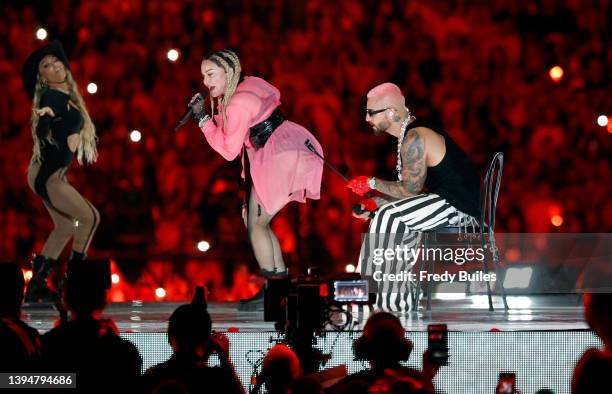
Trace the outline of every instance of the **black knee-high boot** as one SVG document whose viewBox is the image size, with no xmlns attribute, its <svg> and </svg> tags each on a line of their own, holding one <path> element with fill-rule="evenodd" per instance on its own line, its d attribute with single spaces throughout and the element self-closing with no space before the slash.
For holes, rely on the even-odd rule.
<svg viewBox="0 0 612 394">
<path fill-rule="evenodd" d="M 33 275 L 27 287 L 25 298 L 25 302 L 31 303 L 42 302 L 54 302 L 58 300 L 59 295 L 51 290 L 48 286 L 47 282 L 50 272 L 56 265 L 56 260 L 40 255 L 36 255 L 32 261 L 32 269 Z"/>
</svg>

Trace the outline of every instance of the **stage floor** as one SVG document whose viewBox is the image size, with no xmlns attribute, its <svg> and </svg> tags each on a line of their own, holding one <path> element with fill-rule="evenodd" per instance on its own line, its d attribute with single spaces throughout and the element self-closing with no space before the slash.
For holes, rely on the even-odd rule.
<svg viewBox="0 0 612 394">
<path fill-rule="evenodd" d="M 589 329 L 583 318 L 582 305 L 578 297 L 574 295 L 570 296 L 508 296 L 509 311 L 505 313 L 500 298 L 494 298 L 495 311 L 489 312 L 486 296 L 467 297 L 459 300 L 433 300 L 431 313 L 420 308 L 418 313 L 412 312 L 397 312 L 407 331 L 426 331 L 429 323 L 445 323 L 451 331 L 477 332 L 498 329 L 502 331 L 557 330 L 576 330 Z M 166 331 L 168 318 L 172 312 L 180 303 L 166 302 L 147 302 L 134 301 L 130 302 L 109 304 L 103 316 L 114 320 L 121 332 L 161 333 Z M 224 303 L 212 302 L 209 307 L 213 322 L 213 329 L 220 331 L 257 332 L 275 331 L 273 323 L 263 321 L 263 312 L 239 312 L 236 303 Z M 59 315 L 51 305 L 30 305 L 26 304 L 23 309 L 23 318 L 28 324 L 41 332 L 45 332 L 52 328 Z M 361 330 L 368 314 L 353 314 L 353 324 L 350 330 Z"/>
<path fill-rule="evenodd" d="M 495 312 L 489 312 L 486 295 L 456 300 L 433 300 L 433 312 L 397 313 L 406 329 L 406 335 L 414 344 L 413 354 L 406 365 L 421 369 L 421 357 L 427 346 L 427 325 L 431 323 L 447 323 L 449 331 L 448 337 L 451 354 L 449 366 L 443 367 L 433 382 L 439 392 L 479 394 L 494 391 L 500 371 L 514 371 L 518 377 L 518 387 L 522 392 L 531 393 L 547 386 L 558 393 L 569 393 L 572 373 L 575 363 L 586 349 L 593 347 L 602 348 L 602 343 L 588 328 L 584 321 L 581 303 L 577 296 L 534 296 L 508 297 L 510 311 L 504 312 L 500 299 L 495 299 Z M 251 377 L 265 353 L 284 336 L 274 331 L 273 323 L 263 321 L 263 312 L 238 312 L 236 303 L 210 303 L 214 330 L 225 331 L 230 342 L 230 354 L 238 375 L 247 391 L 252 388 Z M 166 333 L 168 317 L 180 303 L 134 302 L 109 304 L 104 314 L 116 322 L 123 338 L 129 340 L 138 348 L 143 360 L 142 371 L 168 359 L 172 353 Z M 325 331 L 316 336 L 315 347 L 331 358 L 322 368 L 344 365 L 350 374 L 368 367 L 364 362 L 354 360 L 352 344 L 359 335 L 369 314 L 361 312 L 352 316 L 356 324 L 344 332 Z M 48 331 L 59 316 L 52 306 L 25 305 L 23 315 L 25 321 L 42 332 Z"/>
</svg>

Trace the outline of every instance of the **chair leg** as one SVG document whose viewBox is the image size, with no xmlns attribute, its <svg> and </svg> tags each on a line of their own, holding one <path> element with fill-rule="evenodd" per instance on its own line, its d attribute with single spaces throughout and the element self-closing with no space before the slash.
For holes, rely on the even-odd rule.
<svg viewBox="0 0 612 394">
<path fill-rule="evenodd" d="M 415 282 L 414 285 L 414 290 L 412 294 L 411 293 L 412 301 L 412 312 L 417 313 L 418 313 L 419 302 L 421 290 L 420 285 L 421 287 L 421 285 L 418 273 L 417 272 L 417 277 Z M 417 266 L 416 262 L 413 267 L 417 267 Z"/>
<path fill-rule="evenodd" d="M 494 267 L 498 277 L 502 284 L 500 285 L 503 303 L 505 311 L 510 310 L 507 303 L 506 294 L 503 284 L 502 276 L 500 275 L 500 271 L 499 256 L 498 256 L 494 238 L 490 242 L 491 254 Z"/>
<path fill-rule="evenodd" d="M 431 307 L 432 287 L 432 281 L 428 279 L 427 284 L 427 304 L 426 309 L 427 311 L 431 311 Z M 428 273 L 431 274 L 435 273 L 435 260 L 433 259 L 430 261 Z"/>
<path fill-rule="evenodd" d="M 485 257 L 482 261 L 484 274 L 488 274 L 489 270 L 487 265 L 487 261 L 486 254 L 487 246 L 485 243 L 484 238 L 485 234 L 481 234 L 480 237 L 480 241 L 482 249 L 485 251 Z M 487 289 L 487 293 L 489 306 L 489 310 L 490 312 L 494 311 L 493 303 L 492 298 L 492 292 L 491 288 L 490 283 L 489 281 L 485 281 Z"/>
<path fill-rule="evenodd" d="M 414 294 L 413 295 L 413 300 L 412 304 L 413 308 L 413 312 L 418 313 L 419 303 L 420 298 L 421 294 L 421 290 L 420 271 L 423 271 L 425 268 L 425 261 L 421 260 L 420 262 L 416 261 L 412 268 L 419 266 L 419 271 L 415 272 L 416 277 Z"/>
</svg>

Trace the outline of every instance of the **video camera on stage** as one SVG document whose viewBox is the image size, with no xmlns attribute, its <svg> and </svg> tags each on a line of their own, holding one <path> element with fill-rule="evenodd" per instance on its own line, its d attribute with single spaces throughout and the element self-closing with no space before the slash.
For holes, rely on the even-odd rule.
<svg viewBox="0 0 612 394">
<path fill-rule="evenodd" d="M 361 275 L 357 273 L 349 273 L 320 276 L 315 267 L 309 269 L 307 275 L 299 275 L 292 280 L 288 278 L 268 278 L 264 288 L 264 321 L 275 321 L 275 328 L 279 331 L 284 332 L 293 330 L 308 331 L 320 331 L 328 324 L 339 330 L 343 329 L 349 325 L 351 318 L 343 306 L 351 304 L 372 304 L 375 298 L 375 294 L 370 294 L 368 280 L 361 280 Z"/>
</svg>

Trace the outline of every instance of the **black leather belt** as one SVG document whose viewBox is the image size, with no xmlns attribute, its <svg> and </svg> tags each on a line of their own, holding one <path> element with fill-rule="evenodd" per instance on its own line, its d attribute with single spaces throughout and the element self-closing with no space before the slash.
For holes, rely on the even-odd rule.
<svg viewBox="0 0 612 394">
<path fill-rule="evenodd" d="M 279 108 L 276 108 L 272 114 L 265 120 L 251 127 L 249 137 L 252 145 L 258 149 L 264 146 L 267 141 L 274 131 L 285 119 Z"/>
</svg>

